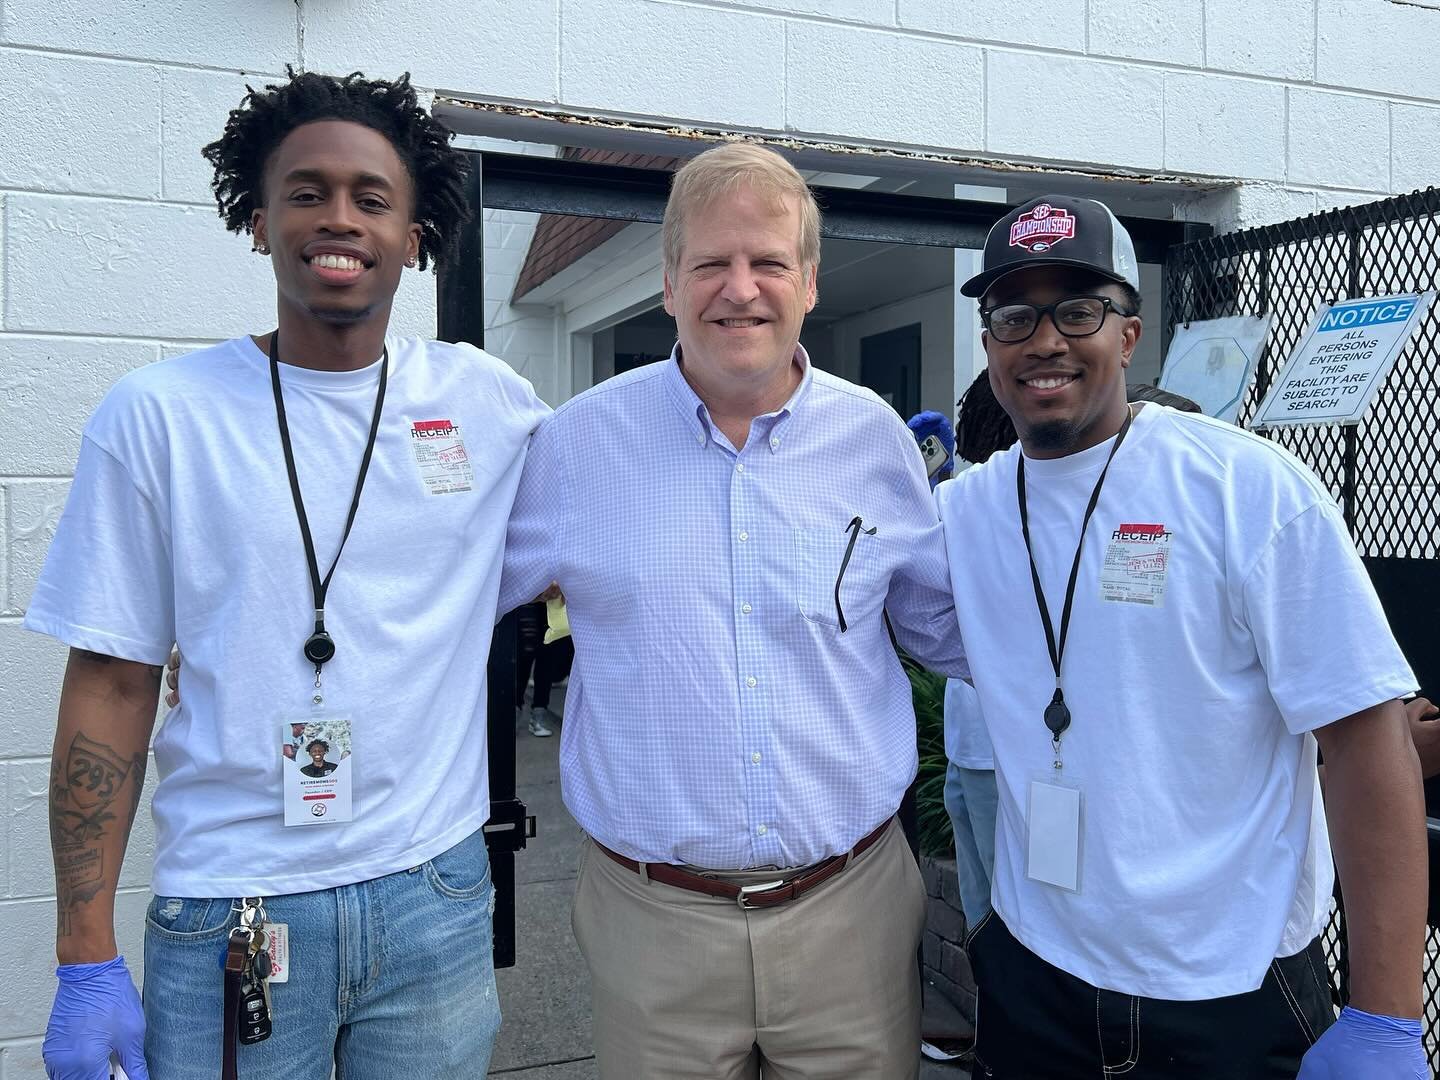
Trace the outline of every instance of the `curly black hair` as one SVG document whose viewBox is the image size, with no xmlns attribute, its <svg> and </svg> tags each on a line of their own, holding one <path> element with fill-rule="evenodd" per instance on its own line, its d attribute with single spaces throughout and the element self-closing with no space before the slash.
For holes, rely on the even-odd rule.
<svg viewBox="0 0 1440 1080">
<path fill-rule="evenodd" d="M 959 410 L 954 427 L 956 456 L 975 464 L 982 464 L 991 456 L 1008 448 L 1015 443 L 1017 436 L 1013 423 L 996 398 L 990 383 L 988 369 L 982 370 L 957 403 Z"/>
<path fill-rule="evenodd" d="M 414 221 L 422 227 L 418 264 L 422 270 L 430 260 L 440 261 L 450 254 L 460 227 L 470 214 L 463 187 L 467 168 L 463 154 L 448 145 L 452 134 L 419 106 L 408 73 L 392 81 L 366 79 L 358 71 L 342 78 L 309 72 L 297 73 L 287 65 L 288 82 L 258 90 L 247 85 L 247 94 L 229 115 L 222 136 L 201 151 L 215 169 L 212 186 L 225 227 L 235 233 L 251 232 L 253 210 L 264 205 L 263 178 L 270 158 L 283 139 L 298 126 L 325 119 L 357 122 L 385 136 L 393 144 L 415 187 Z"/>
</svg>

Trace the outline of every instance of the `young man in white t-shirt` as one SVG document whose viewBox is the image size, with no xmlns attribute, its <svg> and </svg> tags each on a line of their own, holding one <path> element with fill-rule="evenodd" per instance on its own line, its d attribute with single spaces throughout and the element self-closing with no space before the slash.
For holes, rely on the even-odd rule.
<svg viewBox="0 0 1440 1080">
<path fill-rule="evenodd" d="M 43 1051 L 52 1078 L 101 1076 L 113 1050 L 133 1080 L 244 1074 L 277 1078 L 483 1075 L 499 1022 L 490 944 L 493 890 L 481 827 L 488 813 L 484 665 L 494 619 L 506 525 L 530 433 L 547 411 L 528 383 L 495 358 L 469 347 L 386 336 L 400 274 L 446 254 L 464 217 L 463 161 L 405 79 L 392 82 L 302 74 L 246 97 L 207 153 L 226 226 L 252 235 L 277 276 L 278 328 L 133 371 L 112 389 L 86 428 L 70 498 L 25 622 L 71 645 L 55 745 L 50 815 L 57 872 L 59 987 Z M 114 939 L 114 892 L 129 828 L 140 799 L 162 665 L 174 641 L 186 656 L 186 696 L 157 734 L 155 898 L 147 916 L 144 1013 Z M 327 748 L 327 765 L 306 767 L 306 747 Z M 250 1043 L 268 1010 L 271 1037 Z"/>
<path fill-rule="evenodd" d="M 978 1077 L 1132 1077 L 1423 1077 L 1419 1022 L 1426 863 L 1418 765 L 1398 699 L 1415 686 L 1330 494 L 1286 451 L 1226 424 L 1151 404 L 1127 407 L 1124 373 L 1141 332 L 1136 262 L 1128 234 L 1101 203 L 1055 196 L 1020 206 L 991 230 L 981 272 L 961 290 L 979 298 L 992 388 L 1019 432 L 1020 444 L 939 488 L 958 612 L 971 670 L 994 746 L 999 803 L 992 915 L 970 937 L 978 986 Z M 1348 915 L 1352 1003 L 1335 1023 L 1318 936 L 1327 921 L 1334 872 L 1316 771 L 1317 741 L 1327 762 L 1330 821 Z"/>
</svg>

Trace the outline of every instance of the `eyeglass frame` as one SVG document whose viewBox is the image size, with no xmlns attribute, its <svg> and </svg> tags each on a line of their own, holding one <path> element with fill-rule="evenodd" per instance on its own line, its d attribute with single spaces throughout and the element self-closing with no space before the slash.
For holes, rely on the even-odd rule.
<svg viewBox="0 0 1440 1080">
<path fill-rule="evenodd" d="M 1123 311 L 1116 306 L 1118 302 L 1110 297 L 1092 294 L 1079 294 L 1065 297 L 1047 305 L 1038 305 L 1016 302 L 978 309 L 983 330 L 995 337 L 998 343 L 1008 345 L 1019 344 L 1029 340 L 1038 330 L 1047 313 L 1058 333 L 1068 338 L 1081 338 L 1092 336 L 1101 330 L 1108 315 L 1113 313 L 1125 318 L 1138 317 L 1138 312 Z M 1007 340 L 998 337 L 989 325 L 988 316 L 1003 307 L 1028 307 L 1035 311 L 1035 323 L 1030 332 L 1020 339 Z M 1054 316 L 1059 306 L 1077 300 L 1088 300 L 1099 301 L 1102 305 L 1102 314 L 1094 329 L 1081 333 L 1068 333 Z"/>
</svg>

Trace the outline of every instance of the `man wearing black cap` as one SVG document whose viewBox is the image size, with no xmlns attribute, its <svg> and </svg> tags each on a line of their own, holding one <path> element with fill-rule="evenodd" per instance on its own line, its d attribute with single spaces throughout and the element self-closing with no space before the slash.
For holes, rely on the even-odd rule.
<svg viewBox="0 0 1440 1080">
<path fill-rule="evenodd" d="M 1123 227 L 1100 202 L 1055 196 L 1033 201 L 1002 218 L 987 238 L 982 272 L 962 287 L 979 305 L 992 385 L 1021 442 L 938 489 L 962 633 L 994 744 L 999 803 L 992 914 L 970 937 L 978 988 L 977 1077 L 1279 1077 L 1425 1077 L 1419 1023 L 1426 864 L 1419 768 L 1398 699 L 1416 686 L 1329 493 L 1286 451 L 1224 423 L 1152 404 L 1126 406 L 1125 372 L 1142 331 L 1135 251 Z M 1334 869 L 1316 774 L 1317 742 L 1327 762 L 1329 807 L 1349 926 L 1352 1004 L 1335 1023 L 1318 935 L 1327 921 Z"/>
</svg>

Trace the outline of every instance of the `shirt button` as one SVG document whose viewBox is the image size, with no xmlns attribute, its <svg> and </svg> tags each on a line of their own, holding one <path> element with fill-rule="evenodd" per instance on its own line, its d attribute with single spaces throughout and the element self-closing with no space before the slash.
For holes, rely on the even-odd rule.
<svg viewBox="0 0 1440 1080">
<path fill-rule="evenodd" d="M 746 470 L 743 463 L 737 463 L 736 468 L 737 473 L 742 473 Z"/>
<path fill-rule="evenodd" d="M 777 448 L 780 444 L 780 439 L 777 437 L 772 437 L 770 440 L 770 445 L 772 449 Z"/>
<path fill-rule="evenodd" d="M 754 688 L 757 684 L 757 679 L 753 675 L 746 678 L 746 683 L 747 687 Z"/>
<path fill-rule="evenodd" d="M 768 831 L 768 827 L 764 824 L 762 824 L 757 827 L 757 834 L 764 836 Z"/>
<path fill-rule="evenodd" d="M 758 764 L 762 760 L 762 756 L 760 752 L 753 752 L 751 758 L 752 762 Z"/>
<path fill-rule="evenodd" d="M 753 609 L 751 604 L 747 602 L 742 604 L 741 609 L 743 614 L 750 614 Z"/>
<path fill-rule="evenodd" d="M 748 531 L 741 531 L 738 536 L 739 542 L 744 542 L 748 541 Z"/>
</svg>

